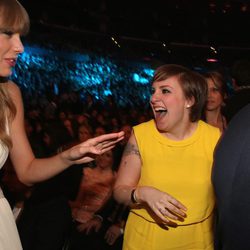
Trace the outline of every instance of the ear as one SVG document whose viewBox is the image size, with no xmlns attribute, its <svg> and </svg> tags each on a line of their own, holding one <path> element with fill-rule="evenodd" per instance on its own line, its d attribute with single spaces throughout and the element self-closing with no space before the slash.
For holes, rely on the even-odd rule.
<svg viewBox="0 0 250 250">
<path fill-rule="evenodd" d="M 186 103 L 186 107 L 187 109 L 191 108 L 194 104 L 194 98 L 193 97 L 189 99 L 187 99 Z"/>
</svg>

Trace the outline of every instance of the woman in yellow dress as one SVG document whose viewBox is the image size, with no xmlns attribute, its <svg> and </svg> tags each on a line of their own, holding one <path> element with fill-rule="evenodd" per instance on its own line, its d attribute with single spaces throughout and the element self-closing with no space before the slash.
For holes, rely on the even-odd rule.
<svg viewBox="0 0 250 250">
<path fill-rule="evenodd" d="M 135 126 L 132 134 L 124 151 L 114 189 L 114 195 L 118 202 L 132 205 L 125 230 L 123 250 L 154 250 L 181 249 L 185 250 L 192 249 L 213 249 L 213 234 L 212 230 L 213 224 L 214 194 L 210 178 L 213 159 L 213 152 L 220 135 L 220 130 L 200 120 L 201 115 L 207 96 L 207 85 L 205 79 L 199 74 L 179 65 L 169 65 L 160 66 L 155 73 L 152 86 L 152 94 L 150 102 L 154 115 L 154 119 Z"/>
</svg>

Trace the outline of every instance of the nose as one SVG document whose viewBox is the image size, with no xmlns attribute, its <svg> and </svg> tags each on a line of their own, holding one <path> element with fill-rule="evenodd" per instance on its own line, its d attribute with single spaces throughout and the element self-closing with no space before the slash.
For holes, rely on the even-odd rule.
<svg viewBox="0 0 250 250">
<path fill-rule="evenodd" d="M 150 99 L 151 103 L 157 102 L 155 101 L 159 100 L 159 96 L 155 90 L 154 94 L 153 92 Z"/>
<path fill-rule="evenodd" d="M 13 39 L 13 45 L 15 53 L 18 54 L 23 53 L 24 49 L 24 47 L 21 41 L 20 37 L 21 36 L 17 34 L 13 37 L 14 41 Z"/>
<path fill-rule="evenodd" d="M 208 89 L 207 96 L 210 97 L 211 95 L 211 89 Z"/>
</svg>

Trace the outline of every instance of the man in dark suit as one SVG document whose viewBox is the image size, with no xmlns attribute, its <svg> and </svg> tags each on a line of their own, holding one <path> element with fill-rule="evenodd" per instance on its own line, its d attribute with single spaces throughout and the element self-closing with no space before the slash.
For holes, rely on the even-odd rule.
<svg viewBox="0 0 250 250">
<path fill-rule="evenodd" d="M 226 106 L 225 104 L 224 114 L 228 123 L 232 118 L 238 111 L 249 103 L 250 103 L 250 61 L 246 60 L 237 60 L 233 65 L 231 70 L 231 74 L 233 79 L 233 83 L 235 92 L 231 97 L 226 100 Z"/>
<path fill-rule="evenodd" d="M 217 198 L 217 213 L 215 227 L 215 250 L 250 250 L 250 103 L 238 112 L 231 121 L 226 131 L 217 146 L 214 157 L 214 165 L 212 175 L 212 180 L 214 185 L 216 198 Z"/>
</svg>

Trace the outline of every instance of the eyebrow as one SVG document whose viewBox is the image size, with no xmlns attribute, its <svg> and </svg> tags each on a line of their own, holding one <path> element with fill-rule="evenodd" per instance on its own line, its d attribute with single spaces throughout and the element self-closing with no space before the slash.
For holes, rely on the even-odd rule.
<svg viewBox="0 0 250 250">
<path fill-rule="evenodd" d="M 173 87 L 167 84 L 159 86 L 160 89 L 167 88 L 173 89 Z"/>
</svg>

